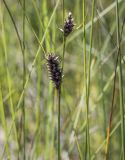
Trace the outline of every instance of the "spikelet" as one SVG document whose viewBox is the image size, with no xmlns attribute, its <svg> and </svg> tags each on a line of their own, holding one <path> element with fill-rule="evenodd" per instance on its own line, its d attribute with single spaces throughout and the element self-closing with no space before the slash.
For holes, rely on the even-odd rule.
<svg viewBox="0 0 125 160">
<path fill-rule="evenodd" d="M 60 67 L 60 63 L 58 58 L 59 57 L 51 54 L 50 53 L 46 59 L 47 61 L 48 73 L 49 71 L 50 78 L 53 82 L 54 83 L 57 90 L 60 88 L 62 77 L 62 75 Z"/>
<path fill-rule="evenodd" d="M 66 20 L 65 19 L 63 30 L 65 38 L 66 37 L 72 32 L 74 25 L 74 21 L 72 15 L 72 14 L 70 11 Z"/>
</svg>

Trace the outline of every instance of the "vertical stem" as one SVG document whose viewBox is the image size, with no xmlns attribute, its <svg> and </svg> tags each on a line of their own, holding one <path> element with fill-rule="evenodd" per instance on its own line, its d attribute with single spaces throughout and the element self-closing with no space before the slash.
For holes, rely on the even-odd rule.
<svg viewBox="0 0 125 160">
<path fill-rule="evenodd" d="M 25 81 L 26 74 L 25 61 L 25 0 L 23 0 L 23 89 L 24 91 Z M 22 122 L 23 128 L 23 159 L 25 160 L 26 156 L 25 158 L 25 93 L 23 96 L 23 101 L 22 114 L 22 118 L 23 124 Z"/>
<path fill-rule="evenodd" d="M 91 25 L 90 38 L 90 45 L 89 58 L 88 72 L 88 93 L 87 97 L 88 95 L 87 102 L 88 107 L 89 106 L 89 102 L 90 88 L 90 75 L 91 69 L 90 71 L 91 67 L 91 58 L 92 46 L 93 32 L 93 26 L 94 12 L 95 4 L 95 0 L 93 0 L 92 5 L 92 12 L 91 21 Z"/>
<path fill-rule="evenodd" d="M 87 152 L 86 153 L 87 157 L 85 158 L 90 159 L 90 144 L 89 129 L 89 109 L 87 103 L 87 98 L 88 100 L 87 95 L 88 95 L 87 92 L 87 74 L 86 59 L 86 39 L 85 24 L 85 0 L 83 0 L 83 34 L 84 32 L 83 39 L 84 53 L 84 76 L 85 90 L 85 95 L 86 109 L 86 120 L 87 124 L 86 133 L 86 139 L 87 143 L 86 148 L 87 146 L 86 150 Z"/>
<path fill-rule="evenodd" d="M 104 95 L 103 98 L 101 101 L 102 105 L 103 119 L 103 124 L 104 134 L 104 138 L 106 138 L 106 109 Z M 102 82 L 104 78 L 103 73 L 103 68 L 101 68 L 101 76 L 100 74 L 101 78 L 101 80 Z M 101 92 L 104 94 L 102 95 L 106 94 L 104 93 L 102 85 L 103 85 L 101 81 L 100 84 L 101 82 L 101 87 L 100 85 L 101 88 Z"/>
<path fill-rule="evenodd" d="M 64 0 L 62 0 L 62 11 L 63 9 L 62 18 L 62 25 L 64 23 L 65 13 L 65 7 Z"/>
<path fill-rule="evenodd" d="M 67 37 L 63 36 L 63 51 L 62 64 L 62 73 L 63 75 L 64 63 L 65 52 L 66 44 L 66 38 Z"/>
<path fill-rule="evenodd" d="M 60 88 L 56 91 L 58 91 L 58 160 L 62 159 L 61 158 L 60 147 L 60 108 L 61 98 L 61 94 L 62 80 L 61 81 Z M 63 50 L 62 61 L 62 65 L 61 72 L 63 76 L 64 63 L 65 49 L 66 43 L 66 39 L 64 33 L 63 34 Z M 64 24 L 65 9 L 64 11 L 65 7 L 64 4 L 64 0 L 62 0 L 62 5 L 63 11 L 62 15 L 63 21 Z"/>
<path fill-rule="evenodd" d="M 62 72 L 63 74 L 64 64 L 64 60 L 65 52 L 66 42 L 66 38 L 64 34 L 64 31 L 63 33 L 63 51 L 62 64 Z M 63 7 L 62 5 L 63 9 L 63 23 L 64 25 L 64 21 L 65 11 L 64 0 L 63 0 L 62 4 L 63 2 Z"/>
<path fill-rule="evenodd" d="M 61 95 L 61 89 L 62 81 L 61 79 L 61 84 L 59 89 L 58 90 L 58 160 L 62 159 L 61 158 L 60 151 L 60 109 Z M 66 39 L 63 33 L 63 53 L 62 62 L 62 66 L 61 73 L 63 74 L 64 65 L 64 61 L 65 51 Z M 65 13 L 64 6 L 64 0 L 62 2 L 63 12 L 63 16 L 62 14 L 63 18 L 63 24 L 64 22 L 64 11 Z"/>
<path fill-rule="evenodd" d="M 61 96 L 61 87 L 57 90 L 58 94 L 58 160 L 62 159 L 61 158 L 60 149 L 60 110 Z"/>
<path fill-rule="evenodd" d="M 121 121 L 121 130 L 122 146 L 122 151 L 121 149 L 122 153 L 122 159 L 125 160 L 125 145 L 124 130 L 124 110 L 123 95 L 123 78 L 122 71 L 121 56 L 121 52 L 119 49 L 120 54 L 119 55 L 119 73 L 118 71 L 119 75 L 119 81 L 120 97 L 120 105 Z M 117 44 L 119 48 L 120 46 L 120 33 L 119 18 L 119 11 L 118 0 L 116 0 L 116 16 L 117 32 Z"/>
<path fill-rule="evenodd" d="M 93 0 L 92 3 L 92 9 L 91 24 L 90 39 L 90 45 L 89 58 L 88 73 L 88 77 L 87 92 L 87 123 L 88 125 L 87 126 L 88 130 L 87 128 L 88 132 L 87 130 L 88 134 L 88 149 L 89 159 L 90 157 L 90 153 L 91 155 L 90 150 L 90 143 L 89 128 L 89 120 L 88 116 L 89 112 L 89 103 L 90 89 L 90 75 L 91 63 L 91 59 L 92 45 L 93 31 L 93 26 L 94 12 L 95 4 L 95 0 Z M 84 7 L 85 9 L 85 4 Z M 85 13 L 85 10 L 84 11 Z M 85 17 L 85 14 L 84 15 Z M 85 27 L 85 24 L 84 25 Z M 84 31 L 85 33 L 85 30 Z"/>
</svg>

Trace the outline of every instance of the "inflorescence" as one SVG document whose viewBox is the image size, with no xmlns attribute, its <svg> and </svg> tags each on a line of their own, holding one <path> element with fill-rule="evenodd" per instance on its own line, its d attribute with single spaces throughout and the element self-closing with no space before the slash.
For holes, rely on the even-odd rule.
<svg viewBox="0 0 125 160">
<path fill-rule="evenodd" d="M 61 85 L 62 77 L 62 75 L 60 67 L 60 62 L 58 56 L 57 56 L 50 54 L 49 54 L 47 58 L 47 62 L 48 70 L 50 75 L 50 79 L 52 80 L 55 85 L 56 89 L 59 89 Z"/>
<path fill-rule="evenodd" d="M 69 12 L 68 16 L 64 23 L 64 28 L 63 29 L 64 35 L 65 37 L 69 35 L 72 31 L 74 26 L 74 20 L 72 16 L 72 14 L 73 13 Z"/>
</svg>

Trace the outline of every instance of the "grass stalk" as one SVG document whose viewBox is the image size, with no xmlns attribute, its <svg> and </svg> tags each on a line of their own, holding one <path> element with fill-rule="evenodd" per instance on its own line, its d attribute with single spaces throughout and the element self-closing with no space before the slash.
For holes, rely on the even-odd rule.
<svg viewBox="0 0 125 160">
<path fill-rule="evenodd" d="M 89 109 L 87 103 L 87 98 L 88 100 L 87 96 L 88 98 L 87 94 L 88 96 L 87 91 L 87 69 L 86 54 L 86 38 L 85 23 L 85 17 L 86 19 L 85 12 L 85 0 L 83 0 L 83 43 L 84 51 L 83 49 L 84 55 L 84 77 L 85 91 L 85 98 L 86 112 L 86 120 L 87 124 L 86 129 L 86 150 L 85 148 L 86 152 L 85 155 L 86 153 L 86 158 L 89 159 L 90 159 L 90 143 L 89 128 Z"/>
<path fill-rule="evenodd" d="M 57 92 L 58 92 L 58 160 L 62 159 L 61 158 L 60 143 L 60 115 L 61 109 L 60 111 L 61 97 L 61 93 L 62 83 L 62 79 L 61 81 L 61 85 Z M 64 34 L 64 31 L 63 34 L 63 50 L 62 61 L 62 65 L 61 72 L 63 75 L 64 66 L 64 62 L 65 52 L 66 42 L 66 38 Z M 63 11 L 62 16 L 63 22 L 64 24 L 65 11 L 65 7 L 64 0 L 62 2 L 62 9 Z"/>
<path fill-rule="evenodd" d="M 62 62 L 62 73 L 63 75 L 64 63 L 65 52 L 66 44 L 66 39 L 64 31 L 63 33 L 63 49 Z M 62 2 L 63 5 L 62 6 L 63 14 L 62 12 L 63 23 L 64 25 L 65 13 L 65 7 L 64 0 Z"/>
<path fill-rule="evenodd" d="M 124 133 L 125 135 L 124 120 L 124 109 L 123 94 L 123 78 L 122 71 L 121 56 L 121 50 L 119 49 L 119 70 L 118 75 L 119 73 L 119 83 L 120 99 L 120 106 L 121 122 L 121 131 L 122 147 L 121 151 L 122 153 L 122 159 L 125 160 L 125 140 Z M 118 48 L 121 48 L 120 47 L 120 32 L 119 17 L 119 9 L 118 0 L 116 0 L 116 16 L 117 32 L 117 44 Z"/>
<path fill-rule="evenodd" d="M 24 91 L 25 83 L 26 75 L 26 71 L 25 56 L 25 11 L 26 7 L 25 4 L 25 0 L 23 0 L 23 46 L 22 44 L 23 48 L 23 89 Z M 25 149 L 26 149 L 25 145 L 26 147 L 25 136 L 25 94 L 24 92 L 23 99 L 22 114 L 22 120 L 23 134 L 23 159 L 25 160 L 26 158 Z"/>
<path fill-rule="evenodd" d="M 88 123 L 87 128 L 88 132 L 87 130 L 88 142 L 88 149 L 89 157 L 87 158 L 90 158 L 90 153 L 91 155 L 90 150 L 90 140 L 89 136 L 90 138 L 89 133 L 89 116 L 88 118 L 89 110 L 89 104 L 90 90 L 90 76 L 91 72 L 90 74 L 91 70 L 91 61 L 92 47 L 93 32 L 93 24 L 94 14 L 95 4 L 95 0 L 93 0 L 92 3 L 92 10 L 91 21 L 92 25 L 91 23 L 90 39 L 90 46 L 89 57 L 88 72 L 88 77 L 87 92 L 87 125 Z M 84 13 L 85 11 L 85 4 L 84 6 Z M 84 27 L 84 31 L 85 33 L 85 29 Z M 85 13 L 84 16 L 85 18 Z M 84 63 L 86 63 L 85 61 Z M 84 45 L 85 47 L 85 44 Z M 86 51 L 85 52 L 86 54 Z M 85 57 L 86 59 L 86 56 Z M 86 70 L 86 67 L 85 68 Z"/>
<path fill-rule="evenodd" d="M 92 12 L 91 21 L 91 25 L 90 38 L 90 46 L 89 55 L 89 59 L 88 72 L 88 101 L 89 101 L 90 87 L 90 73 L 91 69 L 90 71 L 91 67 L 91 61 L 92 47 L 93 33 L 93 26 L 94 20 L 93 22 L 94 16 L 95 2 L 95 0 L 93 0 L 92 3 Z"/>
<path fill-rule="evenodd" d="M 62 73 L 63 75 L 64 66 L 64 62 L 65 54 L 66 42 L 66 38 L 67 37 L 63 36 L 63 51 L 62 64 Z"/>
<path fill-rule="evenodd" d="M 57 90 L 58 96 L 58 160 L 61 160 L 61 156 L 60 143 L 60 111 L 61 97 L 61 87 Z"/>
</svg>

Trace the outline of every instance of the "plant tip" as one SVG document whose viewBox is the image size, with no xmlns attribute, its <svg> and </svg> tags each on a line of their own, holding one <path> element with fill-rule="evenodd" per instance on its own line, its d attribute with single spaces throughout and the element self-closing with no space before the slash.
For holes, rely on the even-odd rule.
<svg viewBox="0 0 125 160">
<path fill-rule="evenodd" d="M 64 23 L 63 32 L 65 37 L 67 37 L 73 30 L 74 24 L 74 20 L 72 16 L 72 13 L 70 12 L 69 11 L 68 16 Z"/>
</svg>

